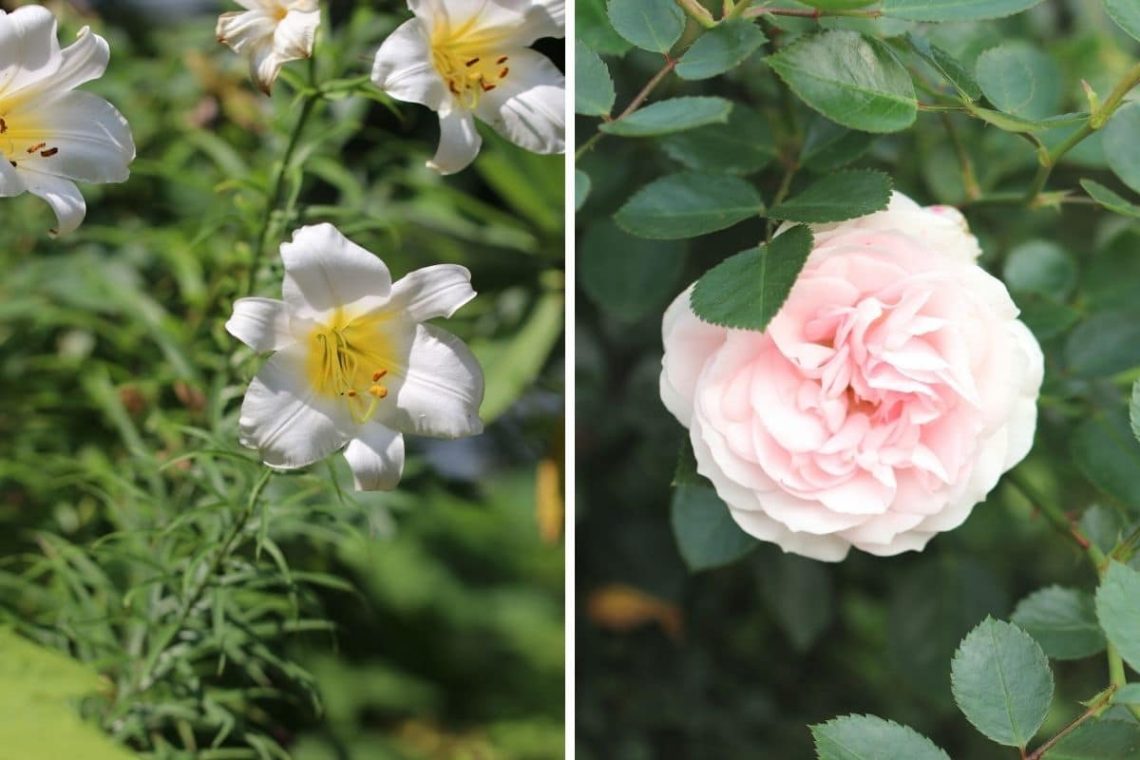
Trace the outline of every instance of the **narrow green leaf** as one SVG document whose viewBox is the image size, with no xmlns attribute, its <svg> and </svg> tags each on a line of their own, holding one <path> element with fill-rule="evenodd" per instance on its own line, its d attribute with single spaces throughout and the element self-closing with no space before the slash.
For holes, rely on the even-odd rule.
<svg viewBox="0 0 1140 760">
<path fill-rule="evenodd" d="M 853 170 L 828 175 L 793 197 L 769 209 L 768 216 L 775 219 L 809 223 L 836 222 L 859 217 L 884 209 L 889 203 L 892 185 L 891 178 L 886 173 L 872 170 Z"/>
<path fill-rule="evenodd" d="M 1072 434 L 1070 446 L 1073 460 L 1078 469 L 1089 481 L 1122 504 L 1135 510 L 1140 510 L 1140 480 L 1135 476 L 1140 469 L 1140 445 L 1132 434 L 1129 424 L 1124 414 L 1114 411 L 1089 417 L 1081 422 Z"/>
<path fill-rule="evenodd" d="M 875 716 L 865 715 L 849 715 L 833 719 L 825 723 L 810 726 L 815 745 L 818 760 L 949 760 L 949 756 L 929 739 L 910 728 Z"/>
<path fill-rule="evenodd" d="M 1110 17 L 1127 33 L 1135 39 L 1140 40 L 1140 5 L 1134 0 L 1104 0 L 1105 7 Z"/>
<path fill-rule="evenodd" d="M 1140 725 L 1132 721 L 1113 719 L 1098 719 L 1084 723 L 1071 733 L 1063 738 L 1044 755 L 1045 760 L 1136 760 L 1140 755 Z"/>
<path fill-rule="evenodd" d="M 1129 413 L 1131 429 L 1135 438 L 1140 442 L 1140 379 L 1133 383 L 1130 401 Z"/>
<path fill-rule="evenodd" d="M 899 131 L 913 124 L 917 115 L 917 101 L 910 75 L 883 43 L 852 31 L 834 30 L 801 39 L 767 59 L 774 70 L 802 100 L 832 121 L 854 129 L 878 133 Z"/>
<path fill-rule="evenodd" d="M 607 66 L 596 53 L 579 40 L 575 44 L 576 83 L 575 88 L 575 110 L 577 114 L 596 116 L 608 116 L 613 106 L 615 98 L 614 86 Z"/>
<path fill-rule="evenodd" d="M 1005 131 L 1016 133 L 1037 133 L 1083 123 L 1089 118 L 1087 113 L 1071 113 L 1058 115 L 1038 120 L 1029 119 L 1019 116 L 972 105 L 969 110 L 972 115 Z"/>
<path fill-rule="evenodd" d="M 579 279 L 585 293 L 602 309 L 621 320 L 631 323 L 656 310 L 659 314 L 665 303 L 678 289 L 685 259 L 685 244 L 679 241 L 660 241 L 634 237 L 619 228 L 609 219 L 591 225 L 580 239 L 582 243 L 579 250 Z"/>
<path fill-rule="evenodd" d="M 1124 182 L 1132 191 L 1140 192 L 1140 138 L 1140 103 L 1133 102 L 1125 105 L 1118 110 L 1108 122 L 1103 131 L 1104 152 L 1110 168 L 1116 176 Z"/>
<path fill-rule="evenodd" d="M 1096 654 L 1105 648 L 1105 639 L 1097 621 L 1094 601 L 1092 595 L 1075 589 L 1053 586 L 1033 592 L 1019 603 L 1011 617 L 1011 621 L 1025 630 L 1039 643 L 1048 657 L 1055 659 L 1079 659 Z"/>
<path fill-rule="evenodd" d="M 740 65 L 756 51 L 766 40 L 764 33 L 755 23 L 741 18 L 719 24 L 699 37 L 682 57 L 675 70 L 676 74 L 683 79 L 700 80 L 714 77 Z"/>
<path fill-rule="evenodd" d="M 1001 18 L 1022 12 L 1042 2 L 1042 0 L 884 0 L 883 11 L 885 16 L 914 21 L 934 22 L 957 21 L 974 21 Z"/>
<path fill-rule="evenodd" d="M 772 615 L 791 642 L 794 649 L 801 653 L 809 651 L 831 625 L 835 615 L 835 593 L 828 565 L 793 554 L 767 550 L 760 556 L 761 562 L 753 565 Z"/>
<path fill-rule="evenodd" d="M 1044 652 L 1029 634 L 1017 626 L 988 617 L 964 638 L 951 663 L 951 687 L 955 701 L 968 720 L 983 734 L 999 744 L 1024 748 L 1039 729 L 1048 711 L 1053 695 L 1053 678 Z"/>
<path fill-rule="evenodd" d="M 671 522 L 674 536 L 682 557 L 690 571 L 694 572 L 730 564 L 742 558 L 757 548 L 759 542 L 740 528 L 732 517 L 727 506 L 709 485 L 683 484 L 674 488 L 671 504 Z"/>
<path fill-rule="evenodd" d="M 672 158 L 691 170 L 746 175 L 753 174 L 768 165 L 778 154 L 767 118 L 757 111 L 746 106 L 735 103 L 726 123 L 708 125 L 665 137 L 661 142 L 661 147 Z"/>
<path fill-rule="evenodd" d="M 912 33 L 907 35 L 907 39 L 913 50 L 940 74 L 944 77 L 963 99 L 970 101 L 976 101 L 983 95 L 982 90 L 973 76 L 957 59 L 939 47 L 934 45 L 924 38 Z"/>
<path fill-rule="evenodd" d="M 1097 182 L 1087 179 L 1081 179 L 1080 184 L 1092 199 L 1105 208 L 1118 214 L 1129 217 L 1140 219 L 1140 206 L 1130 202 L 1115 192 Z"/>
<path fill-rule="evenodd" d="M 1014 40 L 987 50 L 978 57 L 975 70 L 977 82 L 988 100 L 1001 111 L 1031 120 L 1043 119 L 1055 113 L 1060 103 L 1062 92 L 1062 78 L 1060 68 L 1052 57 L 1027 42 Z"/>
<path fill-rule="evenodd" d="M 652 52 L 665 53 L 678 41 L 684 29 L 685 21 L 684 11 L 672 0 L 608 0 L 607 11 L 614 30 L 623 38 L 635 46 Z"/>
<path fill-rule="evenodd" d="M 709 271 L 698 281 L 691 294 L 690 303 L 695 314 L 704 321 L 731 328 L 763 330 L 783 305 L 811 251 L 812 235 L 808 226 L 798 225 L 777 236 L 769 243 L 731 257 Z"/>
<path fill-rule="evenodd" d="M 584 172 L 580 170 L 575 170 L 575 211 L 579 211 L 582 207 L 587 199 L 591 189 L 591 181 L 589 176 Z"/>
<path fill-rule="evenodd" d="M 1108 639 L 1115 647 L 1125 662 L 1134 670 L 1140 672 L 1140 572 L 1113 560 L 1096 593 L 1096 607 L 1098 619 Z"/>
<path fill-rule="evenodd" d="M 747 182 L 735 176 L 706 174 L 693 172 L 682 172 L 658 179 L 638 191 L 619 210 L 614 217 L 619 226 L 634 235 L 654 239 L 677 239 L 694 237 L 727 228 L 746 219 L 759 216 L 763 209 L 763 203 L 757 191 Z"/>
<path fill-rule="evenodd" d="M 643 137 L 663 135 L 687 130 L 715 123 L 726 123 L 732 109 L 732 103 L 724 98 L 707 96 L 685 96 L 656 102 L 642 108 L 623 118 L 603 124 L 599 127 L 603 132 L 626 137 Z"/>
</svg>

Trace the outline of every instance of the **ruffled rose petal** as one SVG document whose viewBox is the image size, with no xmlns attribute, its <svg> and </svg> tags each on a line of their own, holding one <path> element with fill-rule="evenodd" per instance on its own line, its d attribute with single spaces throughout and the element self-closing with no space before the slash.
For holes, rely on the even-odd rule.
<svg viewBox="0 0 1140 760">
<path fill-rule="evenodd" d="M 285 268 L 283 299 L 298 315 L 307 317 L 324 316 L 338 308 L 360 313 L 385 305 L 391 289 L 391 276 L 386 266 L 378 257 L 349 240 L 330 224 L 325 223 L 303 227 L 296 231 L 291 242 L 282 244 L 280 250 Z"/>
<path fill-rule="evenodd" d="M 404 440 L 402 434 L 376 423 L 369 423 L 360 428 L 356 436 L 345 448 L 344 455 L 353 473 L 356 490 L 392 490 L 397 486 L 402 474 L 404 462 Z"/>
</svg>

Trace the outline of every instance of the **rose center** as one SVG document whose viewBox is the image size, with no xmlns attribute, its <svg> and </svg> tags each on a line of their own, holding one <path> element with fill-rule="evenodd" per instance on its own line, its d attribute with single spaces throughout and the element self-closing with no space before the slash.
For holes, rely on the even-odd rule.
<svg viewBox="0 0 1140 760">
<path fill-rule="evenodd" d="M 477 46 L 445 37 L 432 40 L 432 60 L 434 67 L 447 84 L 449 90 L 466 109 L 474 109 L 483 95 L 496 89 L 510 74 L 509 56 L 486 51 Z"/>
<path fill-rule="evenodd" d="M 361 423 L 371 418 L 380 402 L 387 397 L 389 390 L 383 382 L 393 364 L 390 343 L 382 328 L 382 320 L 375 317 L 364 317 L 347 321 L 339 310 L 331 322 L 313 329 L 307 338 L 308 354 L 306 368 L 309 382 L 316 392 L 324 396 L 340 398 L 348 404 L 355 420 Z"/>
</svg>

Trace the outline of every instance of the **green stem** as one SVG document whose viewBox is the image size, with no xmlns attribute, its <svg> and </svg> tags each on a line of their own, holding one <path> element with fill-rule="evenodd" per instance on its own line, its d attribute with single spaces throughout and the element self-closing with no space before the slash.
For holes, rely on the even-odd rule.
<svg viewBox="0 0 1140 760">
<path fill-rule="evenodd" d="M 967 202 L 976 201 L 981 195 L 981 189 L 976 178 L 971 159 L 949 114 L 942 113 L 942 120 L 956 154 L 961 170 Z"/>
<path fill-rule="evenodd" d="M 1050 739 L 1030 754 L 1026 756 L 1027 760 L 1040 760 L 1047 752 L 1053 748 L 1064 738 L 1089 719 L 1097 716 L 1107 707 L 1119 686 L 1114 684 L 1103 692 L 1089 705 L 1088 709 Z"/>
<path fill-rule="evenodd" d="M 710 12 L 697 0 L 676 0 L 679 6 L 695 21 L 706 29 L 710 29 L 716 26 L 717 22 L 712 16 Z"/>
<path fill-rule="evenodd" d="M 800 17 L 816 19 L 823 17 L 846 17 L 877 18 L 882 16 L 882 11 L 873 9 L 839 9 L 829 10 L 763 7 L 748 9 L 743 13 L 743 17 L 752 18 L 766 15 Z"/>
<path fill-rule="evenodd" d="M 668 58 L 663 68 L 654 75 L 616 118 L 614 121 L 626 118 L 640 107 L 652 92 L 676 66 L 677 62 L 674 58 Z M 605 136 L 604 132 L 598 131 L 575 152 L 575 160 L 578 160 Z"/>
<path fill-rule="evenodd" d="M 290 138 L 274 179 L 273 189 L 266 207 L 256 241 L 251 251 L 251 260 L 242 293 L 247 296 L 253 292 L 257 274 L 272 224 L 274 214 L 278 210 L 285 187 L 287 175 L 306 124 L 322 94 L 318 89 L 304 93 L 300 113 L 291 133 Z"/>
<path fill-rule="evenodd" d="M 1007 473 L 1008 481 L 1030 501 L 1057 531 L 1074 541 L 1087 555 L 1099 573 L 1107 561 L 1103 552 L 1086 536 L 1078 528 L 1051 499 L 1042 493 L 1019 472 L 1015 470 Z"/>
<path fill-rule="evenodd" d="M 1044 189 L 1053 169 L 1062 158 L 1071 150 L 1096 131 L 1104 126 L 1122 103 L 1124 98 L 1140 81 L 1140 63 L 1136 63 L 1128 70 L 1102 104 L 1091 113 L 1085 123 L 1063 142 L 1051 150 L 1039 149 L 1039 168 L 1032 183 L 1023 200 L 1031 204 Z"/>
<path fill-rule="evenodd" d="M 753 0 L 739 0 L 731 10 L 724 14 L 723 20 L 728 20 L 742 18 L 743 14 L 747 11 Z"/>
</svg>

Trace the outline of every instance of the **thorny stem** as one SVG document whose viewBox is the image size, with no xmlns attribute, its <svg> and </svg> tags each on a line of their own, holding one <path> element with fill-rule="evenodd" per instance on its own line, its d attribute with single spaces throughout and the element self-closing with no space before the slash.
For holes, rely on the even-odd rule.
<svg viewBox="0 0 1140 760">
<path fill-rule="evenodd" d="M 1115 683 L 1103 692 L 1091 703 L 1086 711 L 1072 721 L 1059 732 L 1031 753 L 1023 756 L 1028 760 L 1039 760 L 1065 737 L 1089 719 L 1100 714 L 1109 703 L 1119 686 Z"/>
<path fill-rule="evenodd" d="M 869 18 L 877 18 L 882 16 L 882 11 L 874 9 L 837 9 L 831 10 L 764 7 L 746 9 L 741 16 L 751 18 L 767 15 L 801 17 L 816 19 L 823 17 L 834 17 L 839 16 Z"/>
<path fill-rule="evenodd" d="M 1103 552 L 1066 516 L 1062 510 L 1017 471 L 1007 473 L 1008 481 L 1032 503 L 1057 531 L 1071 539 L 1085 552 L 1099 573 L 1107 561 Z"/>
<path fill-rule="evenodd" d="M 976 201 L 981 195 L 981 190 L 976 177 L 971 159 L 949 114 L 944 112 L 940 115 L 954 149 L 961 168 L 963 183 L 967 201 Z"/>
<path fill-rule="evenodd" d="M 652 92 L 677 65 L 676 59 L 667 57 L 665 65 L 652 77 L 642 89 L 631 101 L 627 106 L 613 121 L 620 120 L 630 115 L 640 107 Z M 604 132 L 598 131 L 576 151 L 575 160 L 579 160 L 587 152 L 604 136 Z"/>
<path fill-rule="evenodd" d="M 1102 104 L 1092 112 L 1086 122 L 1066 140 L 1050 151 L 1042 148 L 1038 151 L 1039 166 L 1033 182 L 1024 197 L 1024 201 L 1031 204 L 1041 194 L 1054 168 L 1061 158 L 1086 138 L 1104 126 L 1123 101 L 1124 97 L 1140 82 L 1140 63 L 1136 63 L 1128 70 Z"/>
</svg>

